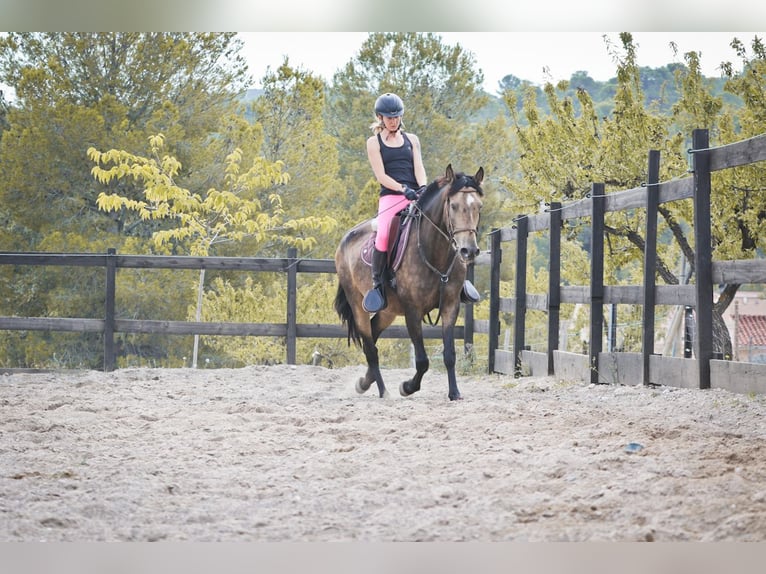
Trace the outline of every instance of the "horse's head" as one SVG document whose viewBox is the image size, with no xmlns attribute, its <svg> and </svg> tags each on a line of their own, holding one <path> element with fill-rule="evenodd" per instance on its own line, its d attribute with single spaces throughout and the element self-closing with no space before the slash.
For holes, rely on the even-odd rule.
<svg viewBox="0 0 766 574">
<path fill-rule="evenodd" d="M 483 193 L 481 186 L 484 175 L 483 167 L 480 167 L 474 176 L 469 176 L 463 173 L 455 173 L 450 163 L 446 170 L 443 187 L 446 198 L 444 205 L 444 223 L 451 242 L 457 252 L 464 261 L 471 262 L 480 252 L 477 237 Z"/>
</svg>

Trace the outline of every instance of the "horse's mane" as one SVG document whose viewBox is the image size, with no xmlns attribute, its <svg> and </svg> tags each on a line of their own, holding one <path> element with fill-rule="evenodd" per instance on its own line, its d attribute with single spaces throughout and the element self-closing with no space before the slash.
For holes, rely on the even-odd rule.
<svg viewBox="0 0 766 574">
<path fill-rule="evenodd" d="M 474 189 L 480 196 L 484 195 L 482 187 L 473 176 L 468 175 L 462 172 L 455 173 L 455 175 L 447 195 L 448 198 L 462 189 L 469 188 Z M 441 191 L 447 183 L 446 175 L 432 181 L 427 187 L 418 200 L 418 206 L 422 208 L 426 208 L 439 197 Z"/>
</svg>

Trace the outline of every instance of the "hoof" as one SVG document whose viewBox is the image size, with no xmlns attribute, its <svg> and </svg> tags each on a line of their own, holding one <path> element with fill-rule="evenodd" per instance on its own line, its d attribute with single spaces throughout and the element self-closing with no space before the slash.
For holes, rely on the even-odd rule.
<svg viewBox="0 0 766 574">
<path fill-rule="evenodd" d="M 460 395 L 458 395 L 454 397 L 451 396 L 449 397 L 450 401 L 462 401 L 463 399 L 464 398 Z"/>
<path fill-rule="evenodd" d="M 405 387 L 405 384 L 410 381 L 406 381 L 401 383 L 399 387 L 399 391 L 401 396 L 406 397 L 412 395 L 416 391 L 408 392 Z"/>
<path fill-rule="evenodd" d="M 360 377 L 357 381 L 355 387 L 356 391 L 360 394 L 364 394 L 371 386 L 371 382 L 365 383 L 366 382 L 364 377 Z"/>
</svg>

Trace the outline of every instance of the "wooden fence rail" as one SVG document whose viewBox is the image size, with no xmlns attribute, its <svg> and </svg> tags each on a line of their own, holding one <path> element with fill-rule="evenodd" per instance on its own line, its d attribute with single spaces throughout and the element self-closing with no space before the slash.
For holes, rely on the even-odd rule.
<svg viewBox="0 0 766 574">
<path fill-rule="evenodd" d="M 693 131 L 693 176 L 659 183 L 659 152 L 650 151 L 647 186 L 604 195 L 604 184 L 592 183 L 590 197 L 564 205 L 554 202 L 546 213 L 520 215 L 515 226 L 496 229 L 489 235 L 490 251 L 478 259 L 476 265 L 489 265 L 489 319 L 475 321 L 471 304 L 465 306 L 464 326 L 457 326 L 455 336 L 471 344 L 475 333 L 488 334 L 488 371 L 519 375 L 523 364 L 533 374 L 546 374 L 595 382 L 662 384 L 702 388 L 720 386 L 743 392 L 766 392 L 766 365 L 716 360 L 712 350 L 712 319 L 713 285 L 721 283 L 766 283 L 766 262 L 762 260 L 712 261 L 710 209 L 710 173 L 766 160 L 766 134 L 717 148 L 709 148 L 707 130 Z M 287 364 L 295 364 L 297 337 L 346 338 L 346 329 L 340 325 L 300 324 L 296 316 L 297 273 L 336 273 L 333 260 L 297 258 L 294 248 L 283 258 L 196 257 L 119 255 L 112 249 L 107 254 L 0 253 L 0 265 L 42 265 L 105 268 L 104 318 L 0 317 L 0 330 L 30 330 L 104 333 L 104 370 L 114 370 L 116 363 L 114 333 L 149 333 L 179 335 L 227 335 L 285 337 Z M 206 269 L 286 273 L 287 282 L 287 310 L 285 323 L 230 323 L 121 319 L 114 303 L 119 268 Z M 695 263 L 696 281 L 691 285 L 656 285 L 657 214 L 659 205 L 690 198 L 694 206 Z M 646 209 L 644 276 L 642 285 L 604 285 L 605 214 L 632 209 Z M 683 306 L 695 312 L 695 359 L 680 359 L 655 355 L 655 307 L 659 305 Z M 561 227 L 564 221 L 582 218 L 591 219 L 590 285 L 578 286 L 561 284 Z M 643 306 L 642 353 L 604 353 L 601 348 L 604 334 L 603 305 L 630 304 Z M 569 353 L 559 350 L 560 306 L 570 303 L 590 306 L 588 354 Z M 549 282 L 546 294 L 526 293 L 527 245 L 529 234 L 547 230 L 549 242 Z M 526 311 L 532 309 L 547 312 L 547 352 L 526 351 Z M 499 296 L 504 243 L 516 242 L 514 298 Z M 500 313 L 513 313 L 513 351 L 499 349 Z M 405 326 L 392 326 L 382 334 L 388 338 L 407 338 Z M 441 327 L 424 326 L 424 337 L 441 338 Z"/>
<path fill-rule="evenodd" d="M 736 363 L 718 360 L 713 354 L 713 285 L 721 283 L 766 283 L 766 260 L 713 261 L 711 223 L 711 172 L 745 165 L 766 160 L 766 134 L 717 148 L 709 148 L 708 130 L 694 130 L 691 154 L 693 162 L 693 176 L 667 182 L 659 182 L 660 160 L 659 151 L 649 151 L 647 186 L 604 195 L 604 184 L 594 183 L 588 198 L 565 205 L 553 202 L 546 213 L 517 216 L 515 226 L 494 230 L 492 236 L 489 327 L 489 371 L 519 375 L 523 365 L 533 373 L 577 378 L 592 382 L 616 382 L 692 386 L 704 389 L 719 386 L 745 392 L 766 392 L 766 365 Z M 695 281 L 693 285 L 656 285 L 658 207 L 662 204 L 692 198 L 694 211 Z M 604 285 L 604 259 L 605 213 L 631 209 L 646 209 L 644 276 L 642 285 Z M 657 305 L 678 305 L 695 309 L 695 358 L 689 361 L 655 355 L 655 309 Z M 590 284 L 585 286 L 561 285 L 561 225 L 564 220 L 591 218 Z M 606 303 L 643 305 L 642 353 L 604 353 L 601 348 L 604 335 L 603 307 Z M 559 351 L 559 306 L 564 303 L 580 303 L 590 307 L 588 356 Z M 549 282 L 547 295 L 526 293 L 527 243 L 529 232 L 549 231 Z M 548 313 L 548 343 L 546 353 L 535 353 L 525 349 L 526 309 L 542 310 Z M 501 298 L 499 292 L 504 242 L 516 242 L 514 298 Z M 513 350 L 509 352 L 498 348 L 499 312 L 513 312 Z"/>
<path fill-rule="evenodd" d="M 338 323 L 332 325 L 300 324 L 296 315 L 297 299 L 297 273 L 335 273 L 335 262 L 328 259 L 302 259 L 297 257 L 297 250 L 289 249 L 287 258 L 261 258 L 119 255 L 112 248 L 105 254 L 28 253 L 0 253 L 0 265 L 98 267 L 105 268 L 104 318 L 22 317 L 0 316 L 0 330 L 20 330 L 104 333 L 104 369 L 110 371 L 116 369 L 116 355 L 114 335 L 118 333 L 167 334 L 172 335 L 219 335 L 284 337 L 286 342 L 286 362 L 294 365 L 296 361 L 296 344 L 298 338 L 347 338 L 347 329 Z M 157 320 L 119 319 L 115 303 L 118 270 L 130 268 L 159 269 L 207 269 L 260 272 L 284 272 L 287 279 L 287 309 L 285 323 L 236 323 Z M 474 324 L 472 306 L 466 305 L 464 325 L 455 326 L 455 336 L 468 343 L 473 341 Z M 409 338 L 405 326 L 393 325 L 382 334 L 383 338 Z M 423 326 L 424 338 L 441 338 L 441 328 L 437 326 Z"/>
</svg>

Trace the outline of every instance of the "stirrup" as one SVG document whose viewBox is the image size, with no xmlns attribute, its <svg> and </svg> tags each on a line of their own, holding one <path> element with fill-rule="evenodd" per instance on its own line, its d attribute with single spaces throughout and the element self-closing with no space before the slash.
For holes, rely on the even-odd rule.
<svg viewBox="0 0 766 574">
<path fill-rule="evenodd" d="M 461 302 L 466 303 L 477 303 L 480 299 L 480 295 L 478 291 L 474 286 L 469 280 L 465 280 L 460 296 Z"/>
<path fill-rule="evenodd" d="M 376 313 L 382 310 L 388 305 L 383 290 L 384 288 L 381 284 L 380 286 L 370 289 L 366 294 L 363 300 L 363 306 L 366 312 L 371 313 Z"/>
</svg>

